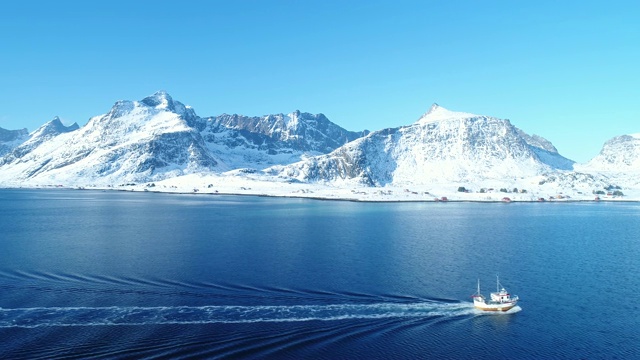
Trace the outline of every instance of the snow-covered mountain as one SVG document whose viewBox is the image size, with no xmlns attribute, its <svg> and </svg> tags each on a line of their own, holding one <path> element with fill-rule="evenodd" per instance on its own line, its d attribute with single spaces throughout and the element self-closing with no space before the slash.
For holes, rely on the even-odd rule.
<svg viewBox="0 0 640 360">
<path fill-rule="evenodd" d="M 28 137 L 22 141 L 4 158 L 0 159 L 0 164 L 7 163 L 23 156 L 31 150 L 36 148 L 47 141 L 56 137 L 61 134 L 62 134 L 77 130 L 79 127 L 77 123 L 67 126 L 63 125 L 61 121 L 58 117 L 54 117 L 54 119 L 46 123 L 31 133 L 30 133 Z"/>
<path fill-rule="evenodd" d="M 26 140 L 29 136 L 28 129 L 10 130 L 4 129 L 0 127 L 0 158 L 6 154 Z"/>
<path fill-rule="evenodd" d="M 346 143 L 368 134 L 368 131 L 360 132 L 347 131 L 328 120 L 323 114 L 316 114 L 302 113 L 298 110 L 287 115 L 283 114 L 270 115 L 263 117 L 249 117 L 238 115 L 229 115 L 225 114 L 207 119 L 207 126 L 213 129 L 225 128 L 237 130 L 241 133 L 264 136 L 261 140 L 272 151 L 277 151 L 281 149 L 287 149 L 303 151 L 314 151 L 322 153 L 327 153 Z"/>
<path fill-rule="evenodd" d="M 586 170 L 616 172 L 622 173 L 635 172 L 640 172 L 640 133 L 637 134 L 625 135 L 615 137 L 607 141 L 604 145 L 600 153 L 581 168 Z"/>
<path fill-rule="evenodd" d="M 570 193 L 583 199 L 593 199 L 593 195 L 612 189 L 635 193 L 640 198 L 640 148 L 640 134 L 617 137 L 606 143 L 600 155 L 587 164 L 579 165 L 563 157 L 549 141 L 537 135 L 529 135 L 511 124 L 509 120 L 448 110 L 436 104 L 414 123 L 403 127 L 385 129 L 369 133 L 348 131 L 334 124 L 323 115 L 299 112 L 252 117 L 226 114 L 200 118 L 192 108 L 172 99 L 166 92 L 161 91 L 138 101 L 117 101 L 106 114 L 93 117 L 83 126 L 64 126 L 57 117 L 29 134 L 26 130 L 0 130 L 0 186 L 63 184 L 73 186 L 107 186 L 138 183 L 141 190 L 151 182 L 158 182 L 158 188 L 192 191 L 196 188 L 214 192 L 216 187 L 230 193 L 277 194 L 281 195 L 323 193 L 330 198 L 338 196 L 349 198 L 366 192 L 348 192 L 355 186 L 387 186 L 391 189 L 407 190 L 410 195 L 392 195 L 399 199 L 432 199 L 430 191 L 456 191 L 459 185 L 469 186 L 479 191 L 474 195 L 452 195 L 460 199 L 500 199 L 500 195 L 484 195 L 478 190 L 507 189 L 513 194 L 516 188 L 530 191 L 517 193 L 518 199 L 528 201 Z M 376 190 L 378 195 L 361 195 L 367 198 L 386 198 L 392 191 Z"/>
<path fill-rule="evenodd" d="M 14 181 L 26 179 L 66 183 L 78 180 L 106 182 L 147 180 L 179 175 L 185 172 L 213 170 L 218 164 L 217 160 L 209 154 L 199 133 L 187 125 L 187 120 L 195 115 L 191 109 L 173 100 L 163 91 L 139 101 L 118 101 L 107 114 L 94 117 L 83 127 L 64 128 L 56 118 L 33 133 L 31 138 L 1 159 L 0 164 L 4 174 L 11 174 Z"/>
<path fill-rule="evenodd" d="M 365 135 L 369 131 L 357 132 L 348 131 L 331 122 L 322 114 L 312 114 L 296 111 L 289 114 L 278 114 L 259 117 L 249 117 L 235 114 L 231 115 L 225 114 L 218 116 L 201 119 L 197 126 L 211 151 L 222 158 L 231 168 L 251 167 L 260 169 L 277 164 L 287 164 L 298 161 L 304 157 L 327 153 L 348 142 Z"/>
<path fill-rule="evenodd" d="M 538 136 L 528 136 L 508 121 L 491 117 L 451 111 L 435 104 L 417 122 L 408 126 L 377 131 L 343 146 L 326 155 L 310 158 L 294 164 L 269 168 L 269 173 L 304 181 L 341 182 L 345 181 L 377 186 L 407 184 L 422 184 L 452 182 L 469 182 L 487 179 L 508 179 L 537 176 L 551 171 L 572 169 L 574 162 L 561 156 L 550 142 Z"/>
<path fill-rule="evenodd" d="M 192 108 L 172 99 L 168 93 L 161 91 L 139 101 L 117 101 L 108 113 L 91 118 L 81 129 L 75 124 L 67 128 L 56 118 L 32 133 L 26 141 L 22 140 L 20 145 L 12 146 L 0 160 L 0 180 L 14 183 L 28 180 L 34 183 L 64 183 L 69 184 L 135 182 L 153 181 L 191 173 L 221 172 L 243 167 L 262 168 L 276 164 L 284 164 L 297 161 L 305 156 L 318 154 L 333 150 L 342 143 L 357 137 L 359 133 L 349 132 L 332 123 L 325 116 L 295 112 L 289 115 L 273 115 L 260 118 L 250 118 L 238 115 L 225 115 L 200 119 Z"/>
</svg>

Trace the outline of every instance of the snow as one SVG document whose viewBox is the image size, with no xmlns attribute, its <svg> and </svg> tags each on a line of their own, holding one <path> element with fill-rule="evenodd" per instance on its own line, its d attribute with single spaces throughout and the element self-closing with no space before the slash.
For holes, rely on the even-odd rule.
<svg viewBox="0 0 640 360">
<path fill-rule="evenodd" d="M 592 194 L 592 188 L 588 185 L 567 189 L 561 180 L 540 184 L 543 177 L 536 177 L 498 181 L 467 183 L 436 183 L 428 185 L 417 185 L 370 187 L 346 181 L 331 184 L 325 183 L 297 183 L 286 179 L 251 171 L 236 170 L 222 174 L 206 174 L 198 173 L 183 175 L 159 181 L 131 184 L 88 184 L 85 178 L 78 178 L 74 187 L 86 189 L 102 189 L 128 191 L 148 191 L 166 193 L 187 193 L 207 195 L 234 195 L 288 197 L 327 200 L 374 202 L 434 202 L 445 197 L 450 201 L 487 202 L 503 202 L 503 198 L 508 197 L 513 203 L 522 202 L 537 202 L 541 198 L 548 202 L 594 201 L 596 195 Z M 624 196 L 600 195 L 601 201 L 640 201 L 640 189 L 623 189 Z M 47 185 L 27 185 L 38 188 L 51 188 L 56 187 L 54 183 Z M 464 187 L 470 192 L 458 192 L 460 186 Z M 518 192 L 513 192 L 514 188 L 518 188 Z"/>
<path fill-rule="evenodd" d="M 48 187 L 57 186 L 144 191 L 215 194 L 230 194 L 360 201 L 431 201 L 445 197 L 452 201 L 477 201 L 498 202 L 507 196 L 513 201 L 593 201 L 595 192 L 614 187 L 623 192 L 623 196 L 601 195 L 601 200 L 620 201 L 640 201 L 640 134 L 619 136 L 607 142 L 601 153 L 588 164 L 576 164 L 560 155 L 549 141 L 539 136 L 529 136 L 505 120 L 462 112 L 450 111 L 436 104 L 416 122 L 407 126 L 377 131 L 351 141 L 326 154 L 304 148 L 326 148 L 328 138 L 353 136 L 320 115 L 296 112 L 255 118 L 227 115 L 206 119 L 198 118 L 192 108 L 174 100 L 163 90 L 140 101 L 118 101 L 107 114 L 94 117 L 82 128 L 66 127 L 55 119 L 11 146 L 12 152 L 0 158 L 0 187 Z M 462 186 L 469 192 L 458 192 Z"/>
<path fill-rule="evenodd" d="M 143 171 L 134 177 L 135 169 L 144 168 L 148 162 L 153 162 L 157 160 L 150 157 L 148 143 L 160 145 L 168 139 L 170 146 L 172 140 L 177 147 L 181 146 L 176 137 L 184 134 L 185 139 L 192 132 L 180 115 L 157 106 L 151 107 L 141 102 L 132 102 L 122 101 L 117 103 L 107 115 L 92 118 L 82 129 L 65 133 L 38 131 L 33 133 L 31 139 L 20 146 L 23 156 L 3 167 L 4 178 L 19 179 L 23 181 L 29 178 L 36 182 L 68 183 L 72 180 L 101 178 L 99 182 L 121 181 L 153 174 Z M 182 175 L 183 171 L 178 171 L 169 163 L 164 174 L 155 174 L 156 177 Z M 185 154 L 192 151 L 191 147 L 176 150 L 175 156 L 189 156 Z M 55 120 L 44 125 L 41 129 L 48 129 L 60 122 Z"/>
<path fill-rule="evenodd" d="M 13 130 L 7 130 L 0 127 L 0 159 L 5 155 L 24 142 L 29 138 L 29 134 L 27 129 Z"/>
<path fill-rule="evenodd" d="M 437 104 L 433 104 L 429 110 L 424 114 L 421 117 L 416 123 L 419 124 L 425 124 L 435 122 L 451 120 L 458 120 L 462 119 L 478 117 L 479 116 L 474 114 L 463 112 L 458 112 L 452 111 L 440 106 Z"/>
<path fill-rule="evenodd" d="M 633 173 L 640 176 L 640 134 L 632 134 L 614 137 L 605 143 L 600 153 L 586 164 L 576 166 L 576 170 L 592 172 L 617 172 L 623 174 Z"/>
<path fill-rule="evenodd" d="M 376 186 L 412 184 L 425 185 L 430 183 L 529 177 L 557 170 L 570 170 L 573 163 L 555 152 L 549 152 L 537 144 L 544 144 L 548 148 L 554 148 L 544 138 L 522 137 L 523 132 L 515 127 L 507 120 L 450 111 L 434 105 L 426 117 L 429 121 L 420 121 L 411 125 L 398 128 L 381 130 L 347 144 L 331 153 L 281 168 L 267 169 L 272 173 L 293 177 L 301 181 L 337 181 L 348 178 Z"/>
</svg>

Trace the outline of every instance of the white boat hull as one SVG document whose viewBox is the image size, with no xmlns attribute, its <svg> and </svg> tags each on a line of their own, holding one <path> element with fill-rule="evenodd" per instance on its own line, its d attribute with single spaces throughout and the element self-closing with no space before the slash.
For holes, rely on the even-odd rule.
<svg viewBox="0 0 640 360">
<path fill-rule="evenodd" d="M 509 310 L 516 306 L 517 302 L 507 303 L 491 304 L 487 304 L 483 302 L 474 302 L 474 307 L 477 309 L 484 311 L 500 311 L 504 312 Z"/>
</svg>

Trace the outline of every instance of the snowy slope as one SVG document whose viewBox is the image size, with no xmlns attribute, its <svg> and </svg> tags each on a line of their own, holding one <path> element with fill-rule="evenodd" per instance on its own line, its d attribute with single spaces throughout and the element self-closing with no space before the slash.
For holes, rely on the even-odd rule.
<svg viewBox="0 0 640 360">
<path fill-rule="evenodd" d="M 576 165 L 576 170 L 585 173 L 593 174 L 597 176 L 606 178 L 608 183 L 614 185 L 619 186 L 625 191 L 632 189 L 640 188 L 640 133 L 635 134 L 625 135 L 615 137 L 605 142 L 600 153 L 591 160 L 585 164 Z"/>
<path fill-rule="evenodd" d="M 0 156 L 0 186 L 35 186 L 56 184 L 107 187 L 122 185 L 134 190 L 146 190 L 150 182 L 157 183 L 156 191 L 194 191 L 344 199 L 406 201 L 433 201 L 434 197 L 445 196 L 453 200 L 500 201 L 506 194 L 516 201 L 537 201 L 541 198 L 593 200 L 596 193 L 610 200 L 640 199 L 640 134 L 621 136 L 608 141 L 599 155 L 587 164 L 578 165 L 560 155 L 549 141 L 537 135 L 528 135 L 505 120 L 487 116 L 451 111 L 434 104 L 429 111 L 412 124 L 373 132 L 350 132 L 332 123 L 322 114 L 315 115 L 299 112 L 253 117 L 226 115 L 202 118 L 190 107 L 172 99 L 166 92 L 161 91 L 139 101 L 117 101 L 108 113 L 91 118 L 85 126 L 64 126 L 57 117 L 30 134 L 25 131 L 0 131 L 0 146 L 5 146 L 5 154 Z M 458 192 L 459 185 L 476 191 Z M 612 190 L 624 191 L 624 196 L 614 195 Z"/>
<path fill-rule="evenodd" d="M 48 123 L 35 132 L 30 139 L 0 160 L 3 177 L 16 181 L 28 180 L 32 183 L 69 183 L 134 181 L 165 178 L 191 172 L 213 170 L 219 165 L 217 160 L 207 152 L 200 134 L 186 124 L 193 111 L 174 101 L 164 92 L 159 92 L 138 102 L 118 101 L 107 114 L 93 118 L 82 128 L 74 131 L 59 133 L 50 130 L 56 128 L 57 124 Z"/>
<path fill-rule="evenodd" d="M 28 139 L 29 134 L 27 129 L 13 130 L 9 130 L 0 128 L 0 158 L 22 143 Z"/>
<path fill-rule="evenodd" d="M 321 114 L 315 115 L 299 112 L 250 118 L 239 115 L 199 118 L 192 108 L 172 99 L 168 93 L 161 91 L 139 101 L 118 101 L 107 114 L 94 117 L 80 130 L 76 124 L 66 128 L 57 118 L 33 132 L 27 141 L 21 141 L 21 145 L 14 144 L 0 160 L 0 183 L 59 183 L 76 185 L 91 183 L 148 182 L 196 172 L 222 172 L 238 168 L 263 168 L 277 164 L 286 164 L 329 151 L 362 134 L 347 131 L 332 123 Z"/>
<path fill-rule="evenodd" d="M 640 172 L 640 133 L 636 134 L 624 135 L 612 138 L 605 143 L 600 153 L 581 168 L 587 170 L 596 171 L 623 172 Z"/>
<path fill-rule="evenodd" d="M 3 157 L 0 160 L 0 166 L 9 163 L 13 162 L 21 158 L 28 153 L 42 144 L 62 134 L 77 130 L 80 127 L 75 123 L 70 126 L 64 126 L 58 117 L 55 117 L 54 119 L 46 123 L 28 135 L 26 139 L 22 141 Z"/>
<path fill-rule="evenodd" d="M 498 179 L 536 176 L 550 171 L 571 169 L 573 162 L 559 155 L 548 141 L 538 137 L 522 136 L 523 132 L 512 125 L 509 121 L 490 117 L 451 111 L 434 104 L 417 122 L 408 126 L 374 132 L 340 148 L 327 155 L 312 158 L 288 166 L 270 168 L 267 173 L 291 177 L 301 181 L 317 181 L 334 182 L 351 181 L 364 184 L 382 186 L 389 184 L 420 184 L 450 182 L 468 182 L 486 179 Z"/>
</svg>

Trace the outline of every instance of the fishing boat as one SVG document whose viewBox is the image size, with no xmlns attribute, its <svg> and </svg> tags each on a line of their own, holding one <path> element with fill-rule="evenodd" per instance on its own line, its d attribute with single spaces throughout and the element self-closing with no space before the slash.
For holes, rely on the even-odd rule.
<svg viewBox="0 0 640 360">
<path fill-rule="evenodd" d="M 490 293 L 490 300 L 487 301 L 480 291 L 480 282 L 478 279 L 477 292 L 472 296 L 475 308 L 484 311 L 507 311 L 515 307 L 519 299 L 517 295 L 510 295 L 505 288 L 500 284 L 498 276 L 496 276 L 497 284 L 497 291 Z"/>
</svg>

